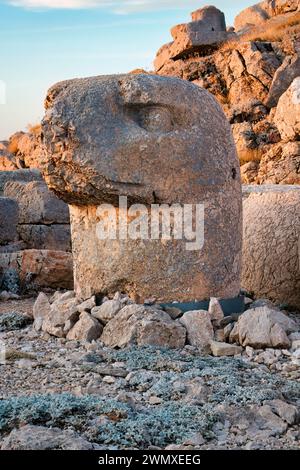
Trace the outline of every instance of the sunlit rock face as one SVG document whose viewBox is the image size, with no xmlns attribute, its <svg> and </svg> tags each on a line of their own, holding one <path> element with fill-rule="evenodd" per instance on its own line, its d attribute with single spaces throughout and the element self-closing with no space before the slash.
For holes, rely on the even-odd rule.
<svg viewBox="0 0 300 470">
<path fill-rule="evenodd" d="M 228 298 L 238 295 L 240 284 L 241 223 L 241 189 L 239 165 L 229 124 L 216 100 L 205 90 L 180 79 L 141 74 L 133 75 L 105 76 L 73 80 L 60 83 L 50 89 L 46 101 L 46 113 L 43 123 L 43 135 L 45 150 L 42 168 L 47 184 L 57 195 L 70 204 L 76 292 L 83 299 L 95 294 L 109 294 L 118 290 L 128 293 L 140 302 L 150 297 L 162 301 L 205 299 L 211 296 Z M 158 238 L 152 234 L 153 212 L 160 204 L 177 204 L 176 218 L 171 212 L 171 237 L 163 240 L 160 226 Z M 117 236 L 104 239 L 99 236 L 100 228 L 105 226 L 103 204 L 109 204 L 116 217 Z M 189 225 L 188 208 L 192 209 L 193 226 Z M 178 216 L 183 224 L 182 238 L 178 227 Z"/>
</svg>

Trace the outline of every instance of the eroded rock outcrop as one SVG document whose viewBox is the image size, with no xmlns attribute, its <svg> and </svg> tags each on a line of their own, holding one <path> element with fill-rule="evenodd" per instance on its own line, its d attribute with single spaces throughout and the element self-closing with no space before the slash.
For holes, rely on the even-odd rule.
<svg viewBox="0 0 300 470">
<path fill-rule="evenodd" d="M 186 55 L 194 53 L 200 53 L 204 55 L 211 50 L 217 45 L 228 39 L 233 37 L 235 33 L 227 32 L 225 18 L 224 14 L 214 6 L 207 6 L 192 13 L 192 22 L 175 26 L 170 30 L 174 41 L 163 46 L 158 52 L 155 61 L 155 68 L 158 72 L 167 61 L 180 59 Z"/>
<path fill-rule="evenodd" d="M 244 10 L 236 19 L 236 33 L 215 44 L 215 48 L 197 49 L 181 48 L 185 51 L 180 55 L 169 55 L 172 48 L 179 44 L 184 45 L 177 39 L 161 48 L 154 62 L 156 73 L 165 76 L 175 76 L 192 82 L 208 90 L 218 99 L 231 124 L 241 164 L 251 163 L 248 168 L 244 167 L 243 180 L 245 184 L 261 183 L 265 181 L 275 181 L 281 184 L 288 184 L 293 180 L 298 181 L 297 162 L 295 167 L 294 162 L 299 158 L 299 154 L 284 162 L 284 152 L 281 159 L 276 157 L 277 149 L 276 145 L 281 143 L 281 136 L 277 127 L 278 119 L 283 127 L 283 116 L 289 106 L 291 114 L 295 113 L 287 102 L 282 103 L 283 111 L 276 121 L 276 106 L 282 96 L 300 74 L 300 14 L 298 1 L 276 0 L 267 0 Z M 185 38 L 186 32 L 197 28 L 197 15 L 192 15 L 192 23 L 175 28 L 172 34 L 178 30 Z M 275 161 L 271 167 L 269 180 L 267 171 L 269 167 L 263 161 L 261 167 L 254 171 L 253 165 L 259 166 L 259 162 L 267 153 L 269 158 L 273 153 Z M 294 130 L 290 129 L 289 134 L 282 137 L 286 141 L 290 141 Z M 207 19 L 205 27 L 209 28 L 211 19 Z M 292 114 L 288 119 L 293 126 L 298 124 L 292 122 Z"/>
<path fill-rule="evenodd" d="M 276 113 L 274 117 L 274 121 L 278 128 L 281 135 L 283 141 L 296 141 L 300 139 L 300 75 L 292 83 L 286 92 L 280 97 L 277 108 Z"/>
<path fill-rule="evenodd" d="M 264 23 L 271 18 L 278 15 L 299 11 L 300 11 L 300 6 L 298 0 L 265 0 L 242 11 L 236 18 L 234 23 L 236 30 L 241 30 L 247 27 Z"/>
</svg>

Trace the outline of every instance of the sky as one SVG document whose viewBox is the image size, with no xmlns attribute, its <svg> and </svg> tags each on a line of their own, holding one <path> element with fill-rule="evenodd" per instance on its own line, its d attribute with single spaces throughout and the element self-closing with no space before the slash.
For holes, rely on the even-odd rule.
<svg viewBox="0 0 300 470">
<path fill-rule="evenodd" d="M 190 12 L 207 4 L 207 1 L 195 0 L 0 0 L 0 140 L 6 139 L 16 131 L 26 130 L 27 125 L 39 123 L 43 115 L 43 103 L 48 88 L 56 82 L 70 78 L 119 73 L 125 73 L 137 68 L 152 69 L 152 63 L 159 48 L 171 39 L 169 30 L 173 25 L 190 21 Z M 234 17 L 243 9 L 253 4 L 256 0 L 212 0 L 212 4 L 224 11 L 228 25 L 233 24 Z"/>
</svg>

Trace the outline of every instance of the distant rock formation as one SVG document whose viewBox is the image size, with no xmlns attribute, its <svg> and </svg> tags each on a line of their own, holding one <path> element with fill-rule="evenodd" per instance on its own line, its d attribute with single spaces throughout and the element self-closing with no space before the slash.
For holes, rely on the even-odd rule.
<svg viewBox="0 0 300 470">
<path fill-rule="evenodd" d="M 239 14 L 235 21 L 235 28 L 226 28 L 224 14 L 215 7 L 209 6 L 192 13 L 192 22 L 174 27 L 171 31 L 174 41 L 160 48 L 154 61 L 155 73 L 165 76 L 175 76 L 192 82 L 210 91 L 220 102 L 231 124 L 241 164 L 243 182 L 260 184 L 264 182 L 287 184 L 300 184 L 300 154 L 298 145 L 285 145 L 283 141 L 297 140 L 284 137 L 282 127 L 286 126 L 284 117 L 287 112 L 287 99 L 283 102 L 281 98 L 295 79 L 300 76 L 300 0 L 267 0 L 248 8 Z M 289 110 L 295 116 L 288 119 L 299 123 L 299 106 Z M 298 129 L 292 130 L 288 131 L 298 134 Z M 276 110 L 279 101 L 281 111 Z"/>
</svg>

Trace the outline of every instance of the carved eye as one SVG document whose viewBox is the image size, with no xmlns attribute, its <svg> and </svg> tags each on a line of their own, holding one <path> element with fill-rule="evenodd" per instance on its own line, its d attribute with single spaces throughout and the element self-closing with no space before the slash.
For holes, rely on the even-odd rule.
<svg viewBox="0 0 300 470">
<path fill-rule="evenodd" d="M 149 131 L 155 132 L 158 131 L 167 132 L 171 131 L 173 127 L 173 123 L 171 115 L 167 108 L 157 107 L 147 107 L 140 111 L 139 119 L 141 127 Z"/>
</svg>

